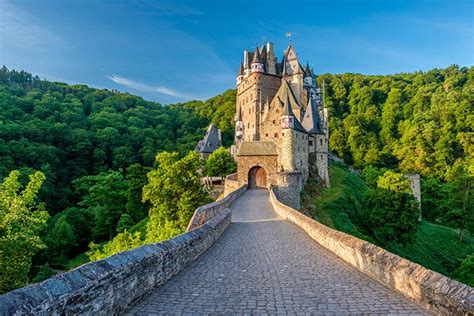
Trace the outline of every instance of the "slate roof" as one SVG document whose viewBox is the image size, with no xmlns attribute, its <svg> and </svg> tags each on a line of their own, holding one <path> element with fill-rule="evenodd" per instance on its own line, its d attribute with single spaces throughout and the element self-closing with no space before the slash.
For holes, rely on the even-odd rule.
<svg viewBox="0 0 474 316">
<path fill-rule="evenodd" d="M 239 152 L 238 152 L 237 156 L 276 156 L 278 155 L 275 144 L 270 141 L 245 141 L 241 143 Z"/>
<path fill-rule="evenodd" d="M 298 102 L 290 86 L 286 80 L 282 80 L 282 83 L 274 99 L 277 103 L 278 101 L 277 106 L 283 107 L 283 111 L 282 115 L 294 115 L 294 129 L 300 132 L 307 133 L 306 129 L 301 125 L 301 123 L 295 115 L 293 109 L 297 108 L 301 110 L 301 107 Z M 284 109 L 286 105 L 288 105 L 288 109 Z M 285 110 L 288 113 L 292 113 L 290 114 L 285 114 Z"/>
<path fill-rule="evenodd" d="M 306 111 L 303 118 L 302 124 L 303 126 L 309 134 L 323 134 L 323 132 L 321 126 L 321 121 L 319 113 L 319 110 L 317 105 L 316 100 L 310 98 Z"/>
<path fill-rule="evenodd" d="M 203 140 L 200 140 L 196 146 L 195 151 L 201 153 L 211 153 L 218 149 L 218 148 L 222 146 L 221 135 L 220 130 L 216 128 L 212 123 L 209 127 Z"/>
<path fill-rule="evenodd" d="M 238 74 L 238 76 L 242 76 L 244 71 L 243 67 L 243 63 L 241 61 L 240 64 Z"/>
</svg>

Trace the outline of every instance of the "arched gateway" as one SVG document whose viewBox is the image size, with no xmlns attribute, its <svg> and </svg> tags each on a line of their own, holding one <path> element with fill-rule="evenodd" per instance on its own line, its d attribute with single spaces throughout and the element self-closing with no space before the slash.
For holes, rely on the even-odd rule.
<svg viewBox="0 0 474 316">
<path fill-rule="evenodd" d="M 251 189 L 262 188 L 266 188 L 267 186 L 267 177 L 265 169 L 259 166 L 254 166 L 249 170 L 248 175 L 248 188 Z"/>
</svg>

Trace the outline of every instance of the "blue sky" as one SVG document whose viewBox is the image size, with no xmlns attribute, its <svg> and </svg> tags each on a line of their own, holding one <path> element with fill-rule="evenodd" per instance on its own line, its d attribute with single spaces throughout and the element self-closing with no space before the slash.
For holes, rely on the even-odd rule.
<svg viewBox="0 0 474 316">
<path fill-rule="evenodd" d="M 251 49 L 264 39 L 273 42 L 279 55 L 289 45 L 284 33 L 291 32 L 294 45 L 302 63 L 309 61 L 317 73 L 333 73 L 354 72 L 368 74 L 387 74 L 445 67 L 454 64 L 469 66 L 474 65 L 474 1 L 434 0 L 427 1 L 389 0 L 357 1 L 226 1 L 136 0 L 132 1 L 88 0 L 0 0 L 0 64 L 19 70 L 23 69 L 47 79 L 72 83 L 82 83 L 101 88 L 117 89 L 142 96 L 146 99 L 166 103 L 181 102 L 192 99 L 206 99 L 235 86 L 235 76 L 244 48 Z"/>
</svg>

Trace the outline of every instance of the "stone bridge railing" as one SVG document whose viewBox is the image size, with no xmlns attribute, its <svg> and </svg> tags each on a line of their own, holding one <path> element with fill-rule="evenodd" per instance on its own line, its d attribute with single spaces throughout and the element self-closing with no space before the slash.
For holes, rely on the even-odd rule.
<svg viewBox="0 0 474 316">
<path fill-rule="evenodd" d="M 188 225 L 187 232 L 198 227 L 212 218 L 226 208 L 239 197 L 244 193 L 248 186 L 245 185 L 232 192 L 228 194 L 220 200 L 202 206 L 197 208 L 193 216 Z"/>
<path fill-rule="evenodd" d="M 147 245 L 128 251 L 123 252 L 98 261 L 86 264 L 71 271 L 55 276 L 40 283 L 16 290 L 0 296 L 0 315 L 115 315 L 119 314 L 136 301 L 155 288 L 160 286 L 184 268 L 186 264 L 194 260 L 207 250 L 221 235 L 231 223 L 231 212 L 227 207 L 246 190 L 245 186 L 225 197 L 221 200 L 198 208 L 191 222 L 187 232 L 171 239 L 162 242 Z"/>
<path fill-rule="evenodd" d="M 336 230 L 330 228 L 306 216 L 294 209 L 278 201 L 273 189 L 270 189 L 270 200 L 275 210 L 279 215 L 303 229 L 308 235 L 322 246 L 332 252 L 340 258 L 372 278 L 393 289 L 433 311 L 445 315 L 474 315 L 474 289 L 442 275 L 389 252 L 370 243 Z"/>
</svg>

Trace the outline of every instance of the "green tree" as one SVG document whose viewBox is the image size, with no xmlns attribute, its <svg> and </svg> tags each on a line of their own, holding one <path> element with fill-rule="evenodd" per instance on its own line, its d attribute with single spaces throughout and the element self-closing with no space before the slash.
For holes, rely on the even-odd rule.
<svg viewBox="0 0 474 316">
<path fill-rule="evenodd" d="M 48 249 L 49 256 L 55 264 L 64 262 L 71 249 L 71 248 L 75 246 L 75 238 L 72 227 L 70 225 L 67 221 L 67 217 L 65 215 L 61 215 L 55 222 L 53 228 L 48 234 L 45 239 Z"/>
<path fill-rule="evenodd" d="M 231 173 L 235 172 L 236 168 L 236 164 L 234 159 L 230 153 L 224 147 L 220 147 L 209 156 L 205 163 L 205 169 L 206 175 L 211 176 L 218 176 L 222 178 Z"/>
<path fill-rule="evenodd" d="M 119 221 L 117 225 L 117 232 L 120 233 L 124 232 L 127 229 L 131 227 L 135 223 L 131 216 L 129 214 L 125 213 L 123 213 L 120 217 Z"/>
<path fill-rule="evenodd" d="M 201 187 L 199 171 L 201 167 L 201 163 L 198 155 L 194 152 L 190 152 L 183 159 L 178 159 L 178 153 L 161 152 L 156 157 L 157 168 L 152 170 L 148 174 L 148 183 L 143 189 L 143 201 L 149 201 L 152 205 L 149 213 L 150 219 L 147 226 L 147 242 L 154 242 L 159 241 L 165 236 L 170 237 L 171 234 L 165 232 L 171 231 L 174 234 L 185 230 L 196 208 L 211 201 L 208 192 Z"/>
<path fill-rule="evenodd" d="M 410 180 L 400 173 L 398 173 L 388 170 L 383 175 L 378 178 L 377 183 L 378 188 L 396 192 L 403 193 L 411 194 L 412 193 L 410 185 Z"/>
<path fill-rule="evenodd" d="M 127 200 L 126 194 L 127 184 L 122 175 L 119 171 L 110 171 L 93 176 L 86 176 L 74 181 L 76 188 L 76 192 L 84 197 L 78 204 L 85 208 L 95 216 L 92 232 L 94 241 L 103 241 L 111 239 L 116 233 L 116 228 L 120 217 L 125 211 L 125 207 Z"/>
<path fill-rule="evenodd" d="M 455 226 L 459 231 L 459 239 L 463 242 L 464 233 L 466 229 L 473 231 L 474 229 L 474 208 L 472 187 L 473 185 L 474 177 L 470 175 L 461 172 L 452 184 L 450 205 L 450 209 L 446 214 L 444 218 L 445 220 Z"/>
<path fill-rule="evenodd" d="M 31 267 L 33 257 L 37 252 L 45 247 L 39 235 L 46 227 L 46 222 L 48 218 L 48 214 L 45 210 L 43 203 L 39 203 L 35 200 L 45 178 L 43 174 L 38 171 L 29 176 L 29 183 L 23 188 L 19 181 L 20 173 L 17 171 L 12 171 L 8 177 L 0 184 L 0 292 L 3 293 L 22 286 L 26 285 L 28 281 L 28 274 Z"/>
<path fill-rule="evenodd" d="M 360 213 L 360 221 L 364 226 L 368 233 L 376 239 L 380 243 L 385 246 L 392 242 L 396 242 L 405 243 L 411 240 L 417 228 L 417 204 L 413 196 L 403 192 L 397 192 L 379 188 L 374 190 L 369 190 L 363 201 Z"/>
<path fill-rule="evenodd" d="M 127 196 L 126 211 L 131 217 L 134 224 L 146 217 L 147 213 L 147 207 L 150 206 L 142 202 L 142 189 L 147 183 L 147 174 L 152 168 L 145 167 L 137 163 L 129 166 L 126 170 L 127 192 Z"/>
<path fill-rule="evenodd" d="M 474 286 L 474 254 L 467 256 L 461 263 L 460 267 L 457 270 L 457 274 L 458 280 L 462 282 L 471 286 Z"/>
</svg>

